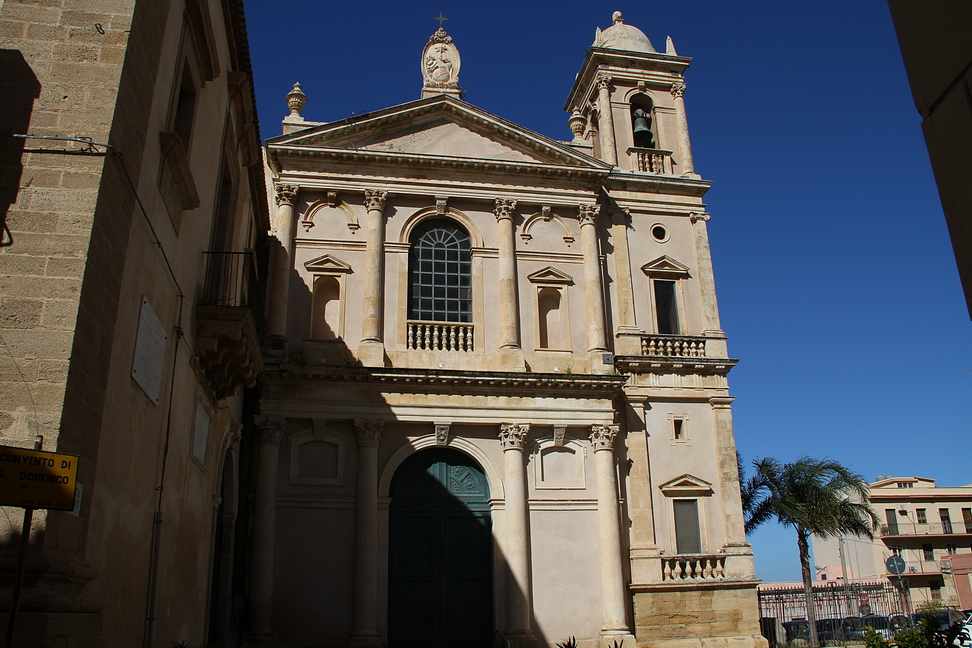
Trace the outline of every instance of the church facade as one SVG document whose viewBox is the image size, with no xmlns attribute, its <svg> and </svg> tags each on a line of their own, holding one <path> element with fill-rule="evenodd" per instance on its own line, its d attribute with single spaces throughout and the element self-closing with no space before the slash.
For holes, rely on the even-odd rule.
<svg viewBox="0 0 972 648">
<path fill-rule="evenodd" d="M 284 134 L 266 141 L 276 248 L 271 276 L 266 363 L 256 420 L 256 482 L 248 598 L 251 639 L 279 646 L 551 646 L 575 636 L 578 646 L 760 646 L 753 557 L 743 529 L 727 374 L 733 366 L 720 325 L 702 199 L 710 184 L 694 171 L 684 102 L 686 57 L 655 51 L 647 37 L 617 15 L 588 51 L 566 102 L 572 141 L 555 141 L 482 110 L 460 99 L 458 47 L 441 27 L 422 52 L 424 87 L 420 100 L 326 124 L 301 118 L 306 97 L 298 85 L 290 94 Z"/>
</svg>

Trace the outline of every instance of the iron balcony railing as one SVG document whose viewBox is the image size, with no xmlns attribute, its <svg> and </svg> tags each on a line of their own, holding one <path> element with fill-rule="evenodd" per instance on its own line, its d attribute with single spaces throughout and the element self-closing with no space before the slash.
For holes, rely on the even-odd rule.
<svg viewBox="0 0 972 648">
<path fill-rule="evenodd" d="M 206 271 L 204 288 L 199 304 L 208 306 L 243 307 L 250 309 L 258 336 L 262 337 L 265 323 L 264 302 L 264 285 L 260 280 L 261 268 L 265 268 L 266 259 L 258 261 L 257 253 L 253 250 L 235 252 L 217 251 L 203 251 L 206 261 Z"/>
</svg>

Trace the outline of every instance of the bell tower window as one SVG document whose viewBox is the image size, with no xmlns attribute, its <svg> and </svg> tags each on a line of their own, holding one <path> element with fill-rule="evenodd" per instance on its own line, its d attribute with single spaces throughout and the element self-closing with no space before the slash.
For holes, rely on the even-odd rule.
<svg viewBox="0 0 972 648">
<path fill-rule="evenodd" d="M 642 95 L 637 95 L 631 100 L 630 107 L 630 111 L 634 146 L 640 148 L 645 148 L 652 149 L 657 148 L 654 138 L 652 128 L 652 121 L 653 103 L 649 97 Z"/>
</svg>

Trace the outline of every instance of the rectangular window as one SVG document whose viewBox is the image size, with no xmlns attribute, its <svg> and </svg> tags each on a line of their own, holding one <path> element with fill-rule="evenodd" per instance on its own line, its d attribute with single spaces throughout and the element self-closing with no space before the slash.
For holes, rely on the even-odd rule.
<svg viewBox="0 0 972 648">
<path fill-rule="evenodd" d="M 937 580 L 933 580 L 929 582 L 929 588 L 931 596 L 931 600 L 936 600 L 934 601 L 942 600 L 942 582 Z"/>
<path fill-rule="evenodd" d="M 673 421 L 673 435 L 675 440 L 683 440 L 684 436 L 683 431 L 683 427 L 684 423 L 683 419 L 675 418 Z"/>
<path fill-rule="evenodd" d="M 193 79 L 188 64 L 184 64 L 172 123 L 172 131 L 178 135 L 183 144 L 184 151 L 188 153 L 196 105 L 196 84 Z"/>
<path fill-rule="evenodd" d="M 678 554 L 684 554 L 701 553 L 701 539 L 698 506 L 697 500 L 673 500 L 674 516 L 676 539 L 676 550 Z"/>
<path fill-rule="evenodd" d="M 953 531 L 948 508 L 939 508 L 939 516 L 941 521 L 942 529 L 943 534 L 949 534 L 953 533 Z"/>
<path fill-rule="evenodd" d="M 972 533 L 972 508 L 962 508 L 962 515 L 966 533 Z"/>
<path fill-rule="evenodd" d="M 949 555 L 955 555 L 957 552 L 957 543 L 948 543 L 945 545 L 946 549 L 946 553 Z"/>
<path fill-rule="evenodd" d="M 680 333 L 676 293 L 676 282 L 669 280 L 653 280 L 657 329 L 658 334 L 671 334 L 676 335 Z"/>
<path fill-rule="evenodd" d="M 898 557 L 902 556 L 903 550 L 903 545 L 890 545 L 890 548 L 893 555 Z"/>
<path fill-rule="evenodd" d="M 932 561 L 935 559 L 934 552 L 932 544 L 926 544 L 922 544 L 923 560 L 926 561 Z"/>
<path fill-rule="evenodd" d="M 917 523 L 922 524 L 926 524 L 927 522 L 926 509 L 922 508 L 918 508 L 916 511 Z"/>
<path fill-rule="evenodd" d="M 207 409 L 200 398 L 197 397 L 195 406 L 194 423 L 192 439 L 192 455 L 198 460 L 205 465 L 208 460 L 208 452 L 210 437 L 211 417 Z"/>
<path fill-rule="evenodd" d="M 897 515 L 895 509 L 885 509 L 886 521 L 889 535 L 898 535 Z"/>
</svg>

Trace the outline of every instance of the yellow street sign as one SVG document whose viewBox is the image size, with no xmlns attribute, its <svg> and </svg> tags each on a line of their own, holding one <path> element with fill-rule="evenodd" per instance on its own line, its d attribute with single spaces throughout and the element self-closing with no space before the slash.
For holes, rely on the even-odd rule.
<svg viewBox="0 0 972 648">
<path fill-rule="evenodd" d="M 0 446 L 0 505 L 27 507 L 42 509 L 73 510 L 75 505 L 75 491 L 78 459 L 76 455 L 62 454 L 14 447 Z"/>
</svg>

